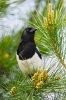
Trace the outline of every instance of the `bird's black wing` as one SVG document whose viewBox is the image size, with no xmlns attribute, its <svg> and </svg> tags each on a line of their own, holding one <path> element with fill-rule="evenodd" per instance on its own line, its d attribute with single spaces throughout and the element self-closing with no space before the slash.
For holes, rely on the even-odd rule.
<svg viewBox="0 0 66 100">
<path fill-rule="evenodd" d="M 27 44 L 19 54 L 19 59 L 22 60 L 28 59 L 32 57 L 34 55 L 36 48 L 35 44 L 33 43 L 27 43 Z"/>
<path fill-rule="evenodd" d="M 25 45 L 23 42 L 23 40 L 21 40 L 18 47 L 17 52 L 18 56 L 19 54 L 23 49 Z"/>
<path fill-rule="evenodd" d="M 36 51 L 35 51 L 38 55 L 40 58 L 41 60 L 42 58 L 42 57 L 40 53 L 36 47 Z"/>
</svg>

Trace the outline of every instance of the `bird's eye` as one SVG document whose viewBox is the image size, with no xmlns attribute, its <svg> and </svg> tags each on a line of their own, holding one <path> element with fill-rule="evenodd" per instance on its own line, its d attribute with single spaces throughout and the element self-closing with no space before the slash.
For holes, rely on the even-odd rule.
<svg viewBox="0 0 66 100">
<path fill-rule="evenodd" d="M 27 33 L 28 32 L 31 30 L 27 29 Z"/>
<path fill-rule="evenodd" d="M 29 28 L 28 27 L 27 32 L 30 32 L 31 28 Z"/>
<path fill-rule="evenodd" d="M 31 30 L 32 29 L 29 29 L 29 33 Z"/>
</svg>

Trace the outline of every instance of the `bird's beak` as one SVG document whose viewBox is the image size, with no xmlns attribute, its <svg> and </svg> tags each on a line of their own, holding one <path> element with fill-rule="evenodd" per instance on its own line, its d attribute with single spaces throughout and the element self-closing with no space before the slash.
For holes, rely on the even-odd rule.
<svg viewBox="0 0 66 100">
<path fill-rule="evenodd" d="M 34 32 L 38 29 L 34 28 L 33 28 L 29 31 L 32 32 Z"/>
</svg>

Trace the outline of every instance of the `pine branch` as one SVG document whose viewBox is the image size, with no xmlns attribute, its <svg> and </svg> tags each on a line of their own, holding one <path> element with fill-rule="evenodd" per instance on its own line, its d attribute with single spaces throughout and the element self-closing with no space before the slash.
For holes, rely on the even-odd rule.
<svg viewBox="0 0 66 100">
<path fill-rule="evenodd" d="M 61 55 L 60 54 L 56 44 L 54 39 L 51 35 L 51 32 L 49 35 L 51 39 L 53 47 L 54 47 L 54 50 L 57 56 L 60 61 L 60 62 L 63 66 L 66 70 L 66 65 L 62 59 Z"/>
<path fill-rule="evenodd" d="M 39 47 L 41 52 L 44 54 L 48 55 L 52 55 L 55 54 L 64 68 L 66 69 L 66 65 L 64 61 L 65 58 L 63 58 L 63 56 L 66 57 L 63 55 L 65 55 L 65 51 L 63 49 L 61 46 L 63 45 L 62 42 L 64 41 L 63 32 L 63 31 L 59 33 L 58 33 L 60 29 L 65 30 L 63 29 L 65 26 L 65 22 L 66 24 L 65 19 L 65 14 L 64 16 L 65 12 L 65 11 L 62 6 L 60 8 L 56 8 L 55 11 L 52 9 L 52 5 L 50 2 L 48 5 L 48 9 L 47 16 L 45 17 L 40 13 L 38 11 L 38 13 L 37 17 L 33 15 L 32 16 L 32 17 L 34 21 L 34 23 L 30 22 L 28 23 L 31 25 L 39 29 L 38 30 L 36 37 L 38 37 L 35 39 L 39 39 L 40 43 L 39 41 L 38 47 Z M 63 54 L 60 53 L 64 52 Z M 63 37 L 60 36 L 61 34 L 62 36 Z M 60 18 L 61 16 L 61 20 Z"/>
</svg>

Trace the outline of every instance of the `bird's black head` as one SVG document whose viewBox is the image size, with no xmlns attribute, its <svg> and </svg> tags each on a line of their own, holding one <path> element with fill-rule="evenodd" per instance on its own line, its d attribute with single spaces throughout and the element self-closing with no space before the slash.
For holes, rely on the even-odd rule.
<svg viewBox="0 0 66 100">
<path fill-rule="evenodd" d="M 26 27 L 28 28 L 24 29 L 24 31 L 23 31 L 21 39 L 23 39 L 23 41 L 27 42 L 32 41 L 30 42 L 34 42 L 34 36 L 35 32 L 37 29 L 30 27 Z"/>
</svg>

